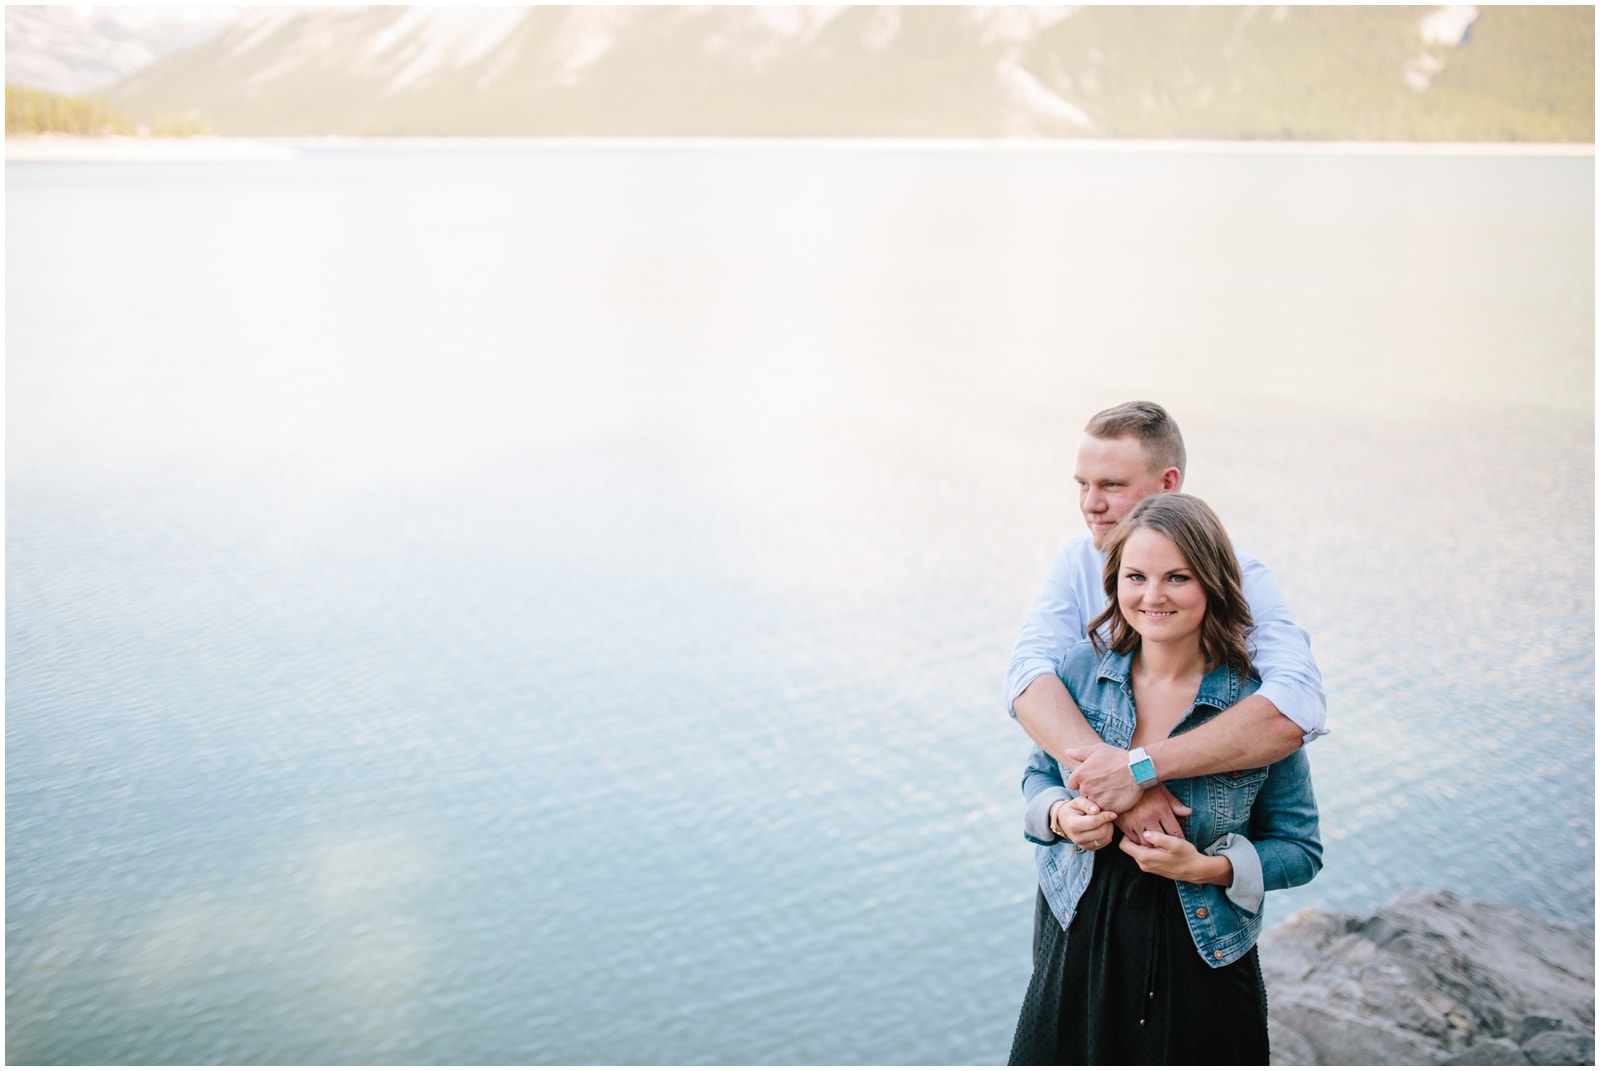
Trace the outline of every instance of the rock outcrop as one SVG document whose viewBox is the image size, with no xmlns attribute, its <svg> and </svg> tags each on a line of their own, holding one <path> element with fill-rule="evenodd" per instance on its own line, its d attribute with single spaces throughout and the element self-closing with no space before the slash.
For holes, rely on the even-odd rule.
<svg viewBox="0 0 1600 1071">
<path fill-rule="evenodd" d="M 1523 909 L 1504 904 L 1467 902 L 1450 893 L 1411 891 L 1369 916 L 1304 910 L 1271 929 L 1261 940 L 1261 959 L 1269 993 L 1273 1064 L 1540 1065 L 1594 1065 L 1595 958 L 1593 933 L 1580 927 L 1546 921 Z"/>
</svg>

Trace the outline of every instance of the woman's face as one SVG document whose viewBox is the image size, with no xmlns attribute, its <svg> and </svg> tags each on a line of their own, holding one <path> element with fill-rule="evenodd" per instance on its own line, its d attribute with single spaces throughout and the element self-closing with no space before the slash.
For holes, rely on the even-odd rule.
<svg viewBox="0 0 1600 1071">
<path fill-rule="evenodd" d="M 1207 603 L 1206 593 L 1175 544 L 1164 534 L 1149 528 L 1139 528 L 1132 533 L 1124 544 L 1118 580 L 1118 602 L 1120 611 L 1127 622 L 1145 641 L 1165 643 L 1194 637 L 1197 642 Z"/>
</svg>

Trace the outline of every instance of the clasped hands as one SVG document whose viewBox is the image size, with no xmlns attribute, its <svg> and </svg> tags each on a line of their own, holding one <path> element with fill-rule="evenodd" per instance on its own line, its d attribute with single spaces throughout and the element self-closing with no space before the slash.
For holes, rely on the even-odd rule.
<svg viewBox="0 0 1600 1071">
<path fill-rule="evenodd" d="M 1077 763 L 1068 780 L 1068 787 L 1082 794 L 1050 808 L 1051 831 L 1086 851 L 1097 851 L 1113 842 L 1113 826 L 1124 833 L 1120 848 L 1136 860 L 1144 871 L 1179 880 L 1189 880 L 1204 857 L 1184 836 L 1178 817 L 1193 813 L 1160 784 L 1141 791 L 1128 768 L 1126 751 L 1101 743 L 1086 749 L 1070 749 L 1066 754 Z"/>
</svg>

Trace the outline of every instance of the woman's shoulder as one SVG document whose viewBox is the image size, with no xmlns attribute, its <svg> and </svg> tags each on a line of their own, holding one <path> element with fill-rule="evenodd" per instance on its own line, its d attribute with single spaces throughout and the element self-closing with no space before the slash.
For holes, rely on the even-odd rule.
<svg viewBox="0 0 1600 1071">
<path fill-rule="evenodd" d="M 1195 698 L 1195 706 L 1208 708 L 1215 713 L 1228 709 L 1242 699 L 1254 694 L 1260 686 L 1259 677 L 1251 670 L 1226 663 L 1212 668 L 1205 673 Z"/>
<path fill-rule="evenodd" d="M 1099 676 L 1100 667 L 1105 656 L 1097 649 L 1091 640 L 1085 639 L 1072 646 L 1062 658 L 1059 675 L 1070 686 L 1076 683 L 1088 684 Z"/>
<path fill-rule="evenodd" d="M 1236 675 L 1239 685 L 1240 699 L 1252 695 L 1261 688 L 1262 680 L 1258 672 L 1252 664 L 1246 668 L 1244 672 Z"/>
</svg>

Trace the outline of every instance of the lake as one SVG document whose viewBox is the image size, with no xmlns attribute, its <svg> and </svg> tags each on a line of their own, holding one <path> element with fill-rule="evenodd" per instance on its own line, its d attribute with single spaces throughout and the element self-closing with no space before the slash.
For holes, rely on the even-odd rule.
<svg viewBox="0 0 1600 1071">
<path fill-rule="evenodd" d="M 14 1063 L 982 1064 L 1004 1062 L 1028 973 L 1035 878 L 1017 789 L 1027 744 L 1000 701 L 1010 643 L 1054 549 L 1081 526 L 1070 476 L 1080 427 L 1099 408 L 1146 396 L 1170 408 L 1189 442 L 1188 490 L 1211 502 L 1239 544 L 1272 566 L 1323 667 L 1332 735 L 1311 745 L 1327 866 L 1310 886 L 1268 896 L 1269 924 L 1305 907 L 1366 912 L 1409 887 L 1440 888 L 1594 925 L 1594 158 L 1588 154 L 669 142 L 662 144 L 305 145 L 286 160 L 7 164 L 6 1051 Z"/>
</svg>

